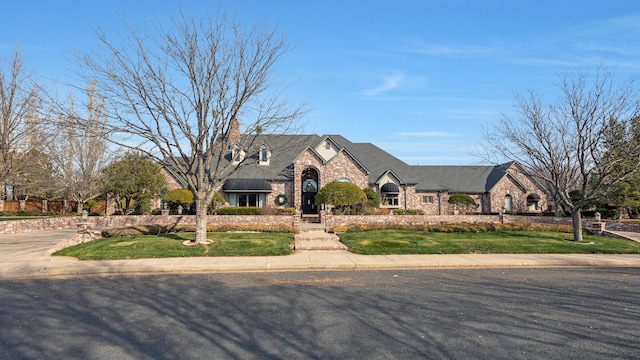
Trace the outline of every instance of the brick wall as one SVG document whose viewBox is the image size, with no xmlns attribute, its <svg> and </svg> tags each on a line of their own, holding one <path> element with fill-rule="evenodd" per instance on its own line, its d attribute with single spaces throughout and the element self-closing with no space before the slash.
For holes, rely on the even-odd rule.
<svg viewBox="0 0 640 360">
<path fill-rule="evenodd" d="M 140 225 L 156 224 L 160 225 L 171 224 L 195 224 L 195 215 L 189 215 L 185 216 L 171 215 L 164 216 L 160 215 L 133 215 L 131 216 L 113 216 L 91 217 L 88 218 L 89 225 L 94 229 Z M 5 234 L 38 231 L 44 230 L 67 229 L 76 228 L 79 217 L 65 217 L 61 218 L 50 218 L 0 222 L 0 234 Z M 297 219 L 295 216 L 266 215 L 256 216 L 233 216 L 211 215 L 208 218 L 208 224 L 212 225 L 235 224 L 258 224 L 273 225 L 282 224 L 292 226 Z"/>
<path fill-rule="evenodd" d="M 324 219 L 327 229 L 337 226 L 346 226 L 354 224 L 431 224 L 500 222 L 500 215 L 444 215 L 440 216 L 426 215 L 382 215 L 374 216 L 326 215 Z M 89 217 L 89 225 L 94 228 L 117 227 L 150 224 L 195 224 L 195 216 L 191 215 L 184 216 L 172 215 L 142 215 L 138 216 L 113 216 Z M 5 234 L 46 230 L 75 228 L 80 217 L 68 217 L 36 219 L 13 221 L 0 221 L 0 234 Z M 216 225 L 229 224 L 261 224 L 274 225 L 279 224 L 292 225 L 298 222 L 299 217 L 295 216 L 266 215 L 256 216 L 233 216 L 209 215 L 208 224 Z M 526 222 L 571 225 L 571 218 L 563 217 L 523 216 L 516 216 L 504 215 L 504 222 Z M 605 220 L 607 230 L 618 231 L 640 232 L 640 223 L 636 222 Z M 587 229 L 592 227 L 594 219 L 583 219 L 583 228 Z"/>
</svg>

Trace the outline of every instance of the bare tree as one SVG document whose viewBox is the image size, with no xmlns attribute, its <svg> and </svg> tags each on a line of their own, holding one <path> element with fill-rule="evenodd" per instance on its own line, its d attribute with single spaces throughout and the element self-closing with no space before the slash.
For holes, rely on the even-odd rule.
<svg viewBox="0 0 640 360">
<path fill-rule="evenodd" d="M 17 160 L 20 153 L 28 153 L 36 145 L 41 144 L 43 139 L 37 143 L 29 141 L 29 134 L 33 134 L 33 130 L 38 128 L 38 114 L 41 98 L 41 90 L 31 78 L 31 74 L 25 70 L 18 47 L 16 49 L 14 55 L 8 67 L 0 67 L 0 184 L 2 188 L 0 198 L 6 198 L 8 188 L 12 186 L 11 181 L 12 176 L 21 171 L 20 166 L 26 162 Z"/>
<path fill-rule="evenodd" d="M 494 156 L 512 159 L 520 163 L 552 196 L 556 196 L 563 207 L 571 213 L 575 241 L 582 241 L 582 231 L 581 212 L 587 203 L 602 196 L 612 186 L 638 171 L 640 166 L 640 148 L 637 143 L 632 141 L 632 120 L 639 114 L 640 94 L 638 87 L 632 80 L 617 85 L 611 72 L 607 71 L 601 64 L 594 74 L 584 73 L 573 74 L 566 72 L 559 75 L 560 93 L 555 103 L 546 104 L 540 95 L 532 91 L 523 96 L 516 96 L 516 115 L 506 116 L 485 136 L 488 144 L 487 149 Z M 581 190 L 583 197 L 573 202 L 568 192 L 573 190 Z M 623 166 L 625 162 L 631 162 L 632 166 Z"/>
<path fill-rule="evenodd" d="M 86 202 L 100 195 L 100 186 L 98 182 L 101 175 L 101 170 L 108 165 L 112 158 L 112 154 L 108 146 L 107 119 L 104 109 L 104 99 L 97 95 L 95 82 L 90 82 L 86 90 L 87 99 L 86 106 L 81 112 L 76 109 L 73 97 L 69 98 L 68 106 L 58 120 L 55 140 L 48 143 L 47 150 L 62 179 L 64 200 L 71 200 L 77 203 L 77 213 L 81 212 Z"/>
<path fill-rule="evenodd" d="M 240 153 L 253 147 L 257 135 L 263 133 L 283 133 L 289 131 L 303 112 L 301 106 L 291 106 L 281 95 L 271 77 L 274 65 L 288 49 L 286 42 L 276 35 L 275 31 L 256 27 L 246 28 L 224 16 L 197 18 L 181 15 L 171 20 L 169 30 L 157 23 L 143 29 L 138 29 L 125 25 L 128 31 L 118 42 L 110 40 L 101 30 L 96 31 L 101 49 L 81 58 L 87 78 L 96 80 L 97 88 L 107 100 L 110 140 L 124 147 L 138 150 L 182 176 L 194 194 L 196 209 L 196 243 L 206 243 L 207 206 L 211 203 L 216 189 L 233 173 L 250 161 L 248 156 L 237 163 L 225 158 L 230 148 L 236 145 Z M 255 135 L 239 138 L 231 135 L 238 120 L 242 120 L 245 133 Z"/>
</svg>

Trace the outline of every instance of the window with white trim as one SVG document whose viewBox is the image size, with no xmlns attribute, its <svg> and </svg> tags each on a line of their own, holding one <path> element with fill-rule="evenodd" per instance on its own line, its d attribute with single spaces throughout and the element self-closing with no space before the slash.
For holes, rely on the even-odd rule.
<svg viewBox="0 0 640 360">
<path fill-rule="evenodd" d="M 259 164 L 262 165 L 269 165 L 270 160 L 271 156 L 271 152 L 269 150 L 266 146 L 262 146 L 259 153 Z"/>
<path fill-rule="evenodd" d="M 229 196 L 229 206 L 234 207 L 264 207 L 266 199 L 266 194 L 262 193 L 230 193 Z"/>
</svg>

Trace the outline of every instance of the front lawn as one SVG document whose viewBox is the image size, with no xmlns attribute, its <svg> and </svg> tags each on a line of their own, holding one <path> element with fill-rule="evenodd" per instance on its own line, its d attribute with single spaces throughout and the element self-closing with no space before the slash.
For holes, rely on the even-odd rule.
<svg viewBox="0 0 640 360">
<path fill-rule="evenodd" d="M 595 236 L 585 235 L 583 243 L 575 243 L 571 233 L 536 231 L 515 231 L 493 232 L 461 232 L 447 233 L 404 230 L 373 230 L 375 231 L 351 232 L 339 234 L 341 241 L 354 253 L 367 255 L 390 254 L 473 254 L 477 253 L 486 254 L 490 253 L 495 254 L 557 254 L 580 253 L 624 254 L 640 254 L 640 244 L 632 241 Z"/>
<path fill-rule="evenodd" d="M 58 251 L 53 255 L 76 257 L 81 260 L 106 260 L 151 258 L 219 256 L 263 256 L 286 255 L 293 253 L 294 236 L 290 233 L 243 233 L 211 232 L 206 235 L 213 243 L 207 245 L 187 246 L 181 244 L 186 240 L 195 239 L 195 233 L 183 233 L 156 235 L 146 235 L 127 237 L 106 238 L 81 244 Z"/>
</svg>

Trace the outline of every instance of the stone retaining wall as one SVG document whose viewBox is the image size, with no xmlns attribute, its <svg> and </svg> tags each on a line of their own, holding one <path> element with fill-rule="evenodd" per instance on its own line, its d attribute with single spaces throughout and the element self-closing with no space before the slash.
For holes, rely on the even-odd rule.
<svg viewBox="0 0 640 360">
<path fill-rule="evenodd" d="M 326 228 L 330 229 L 336 226 L 346 226 L 354 224 L 401 224 L 405 225 L 418 224 L 476 223 L 487 222 L 501 222 L 500 215 L 444 215 L 440 216 L 428 215 L 388 215 L 368 216 L 346 215 L 325 215 L 324 220 Z M 190 215 L 146 215 L 141 216 L 115 216 L 89 217 L 88 222 L 93 229 L 151 224 L 195 224 L 195 215 Z M 76 216 L 68 217 L 50 218 L 10 221 L 0 221 L 0 234 L 4 234 L 47 230 L 76 228 L 80 218 Z M 207 223 L 212 225 L 233 224 L 264 224 L 271 225 L 282 224 L 296 226 L 299 222 L 299 216 L 266 215 L 256 216 L 234 216 L 210 215 Z M 561 217 L 522 216 L 504 215 L 504 222 L 527 222 L 571 225 L 571 218 Z M 603 220 L 606 224 L 606 230 L 619 231 L 640 232 L 640 222 Z M 593 227 L 594 219 L 583 219 L 583 227 L 587 229 Z"/>
<path fill-rule="evenodd" d="M 195 224 L 195 215 L 189 215 L 183 216 L 175 215 L 143 215 L 139 216 L 114 216 L 92 217 L 88 217 L 88 223 L 93 229 L 151 224 L 165 225 L 166 224 Z M 76 228 L 80 218 L 76 216 L 74 217 L 48 218 L 11 221 L 0 221 L 0 234 L 4 234 L 48 230 Z M 293 226 L 298 217 L 291 216 L 273 215 L 253 216 L 233 216 L 211 215 L 208 218 L 208 224 L 212 225 L 233 224 L 259 224 L 274 225 L 283 224 Z"/>
</svg>

